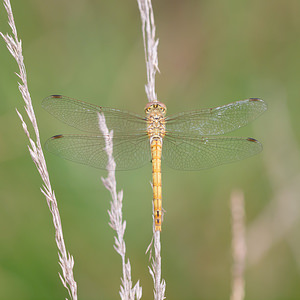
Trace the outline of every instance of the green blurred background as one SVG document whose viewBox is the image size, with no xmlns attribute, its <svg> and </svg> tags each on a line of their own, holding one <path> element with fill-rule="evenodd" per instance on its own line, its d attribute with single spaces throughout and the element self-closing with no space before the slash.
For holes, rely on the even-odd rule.
<svg viewBox="0 0 300 300">
<path fill-rule="evenodd" d="M 167 170 L 163 173 L 163 204 L 166 211 L 162 235 L 162 272 L 167 284 L 166 299 L 229 299 L 231 286 L 231 234 L 230 195 L 235 188 L 244 190 L 247 220 L 248 262 L 246 272 L 246 299 L 300 299 L 300 243 L 299 234 L 300 190 L 299 122 L 300 100 L 300 4 L 299 0 L 197 1 L 153 0 L 159 46 L 159 66 L 162 73 L 156 76 L 158 99 L 166 103 L 170 114 L 185 110 L 217 106 L 251 97 L 262 97 L 268 104 L 269 110 L 252 124 L 234 133 L 234 135 L 255 137 L 265 145 L 261 154 L 241 162 L 199 172 L 182 172 Z M 147 100 L 144 91 L 146 77 L 140 18 L 136 1 L 68 0 L 28 0 L 11 1 L 19 36 L 22 40 L 30 90 L 42 141 L 55 134 L 76 132 L 54 118 L 41 108 L 41 100 L 51 94 L 62 94 L 96 104 L 142 113 Z M 40 192 L 41 180 L 27 150 L 28 143 L 16 113 L 15 107 L 25 116 L 22 99 L 17 87 L 17 66 L 1 39 L 0 46 L 0 164 L 0 299 L 63 299 L 68 296 L 58 277 L 59 268 L 52 221 L 44 196 Z M 118 299 L 121 270 L 120 258 L 113 249 L 114 233 L 108 225 L 109 193 L 102 185 L 101 178 L 107 172 L 68 162 L 45 152 L 51 180 L 59 205 L 67 248 L 75 259 L 74 273 L 80 299 Z M 126 238 L 127 255 L 131 262 L 133 281 L 141 280 L 143 299 L 152 299 L 153 283 L 148 271 L 149 261 L 145 251 L 152 237 L 151 164 L 141 169 L 117 173 L 118 189 L 124 189 L 124 217 L 127 222 Z M 0 31 L 9 32 L 6 11 L 0 6 Z"/>
</svg>

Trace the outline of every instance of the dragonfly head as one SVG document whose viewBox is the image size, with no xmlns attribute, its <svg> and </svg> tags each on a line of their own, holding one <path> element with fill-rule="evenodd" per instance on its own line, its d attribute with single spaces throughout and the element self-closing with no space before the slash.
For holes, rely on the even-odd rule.
<svg viewBox="0 0 300 300">
<path fill-rule="evenodd" d="M 146 107 L 145 108 L 145 112 L 147 115 L 154 114 L 159 114 L 163 116 L 164 117 L 166 113 L 166 109 L 167 111 L 165 104 L 164 104 L 160 102 L 156 101 L 157 102 L 151 102 L 147 103 Z"/>
</svg>

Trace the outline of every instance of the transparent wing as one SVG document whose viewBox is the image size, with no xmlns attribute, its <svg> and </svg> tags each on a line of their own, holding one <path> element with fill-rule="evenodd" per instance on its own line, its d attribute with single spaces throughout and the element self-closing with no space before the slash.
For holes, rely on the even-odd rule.
<svg viewBox="0 0 300 300">
<path fill-rule="evenodd" d="M 173 135 L 195 136 L 204 135 L 218 135 L 233 131 L 247 124 L 259 116 L 267 109 L 267 105 L 263 100 L 255 98 L 239 101 L 215 108 L 205 109 L 195 111 L 179 113 L 166 119 L 166 123 L 167 135 L 169 131 Z"/>
<path fill-rule="evenodd" d="M 220 137 L 182 138 L 184 139 L 180 139 L 169 137 L 165 137 L 163 141 L 162 154 L 162 158 L 170 168 L 181 170 L 197 170 L 209 168 L 224 164 L 233 162 L 244 159 L 259 153 L 262 149 L 262 145 L 257 140 L 250 138 Z"/>
<path fill-rule="evenodd" d="M 80 130 L 93 133 L 100 133 L 99 126 L 98 113 L 103 113 L 105 117 L 107 126 L 109 130 L 113 129 L 115 134 L 136 134 L 147 131 L 145 130 L 147 125 L 145 119 L 138 115 L 131 113 L 115 109 L 102 107 L 59 95 L 53 95 L 46 98 L 41 102 L 44 109 L 61 121 Z"/>
<path fill-rule="evenodd" d="M 106 169 L 108 161 L 107 154 L 104 149 L 105 147 L 105 140 L 103 136 L 71 135 L 57 135 L 47 140 L 45 144 L 46 149 L 62 158 L 101 169 Z M 131 136 L 113 137 L 113 154 L 116 164 L 116 170 L 125 170 L 138 168 L 146 164 L 151 162 L 150 146 L 148 136 L 133 137 Z"/>
</svg>

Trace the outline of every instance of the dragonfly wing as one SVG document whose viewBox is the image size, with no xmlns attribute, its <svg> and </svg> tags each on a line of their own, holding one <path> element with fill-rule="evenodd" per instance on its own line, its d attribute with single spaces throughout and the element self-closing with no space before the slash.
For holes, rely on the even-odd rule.
<svg viewBox="0 0 300 300">
<path fill-rule="evenodd" d="M 267 105 L 263 100 L 255 98 L 239 101 L 219 107 L 188 112 L 184 112 L 167 118 L 166 123 L 166 129 L 173 134 L 176 135 L 176 134 L 189 136 L 216 135 L 227 133 L 244 126 L 259 116 L 267 109 Z"/>
<path fill-rule="evenodd" d="M 115 134 L 135 134 L 147 131 L 146 130 L 146 123 L 145 119 L 138 115 L 131 113 L 110 108 L 106 108 L 59 95 L 53 95 L 43 99 L 42 104 L 43 108 L 56 117 L 56 118 L 65 123 L 80 130 L 95 133 L 100 133 L 98 114 L 103 112 L 109 130 L 113 129 Z"/>
<path fill-rule="evenodd" d="M 106 170 L 108 161 L 107 153 L 105 151 L 105 138 L 102 136 L 74 135 L 57 135 L 47 140 L 45 146 L 47 150 L 65 159 L 97 168 Z M 144 165 L 148 162 L 151 163 L 150 146 L 147 136 L 134 137 L 130 136 L 113 137 L 113 154 L 116 164 L 116 170 L 125 170 L 138 168 Z"/>
<path fill-rule="evenodd" d="M 262 149 L 261 143 L 254 139 L 250 138 L 220 137 L 183 138 L 179 139 L 175 138 L 165 137 L 163 141 L 162 154 L 162 158 L 170 168 L 181 170 L 197 170 L 209 168 L 224 164 L 233 162 L 247 158 L 259 153 Z"/>
</svg>

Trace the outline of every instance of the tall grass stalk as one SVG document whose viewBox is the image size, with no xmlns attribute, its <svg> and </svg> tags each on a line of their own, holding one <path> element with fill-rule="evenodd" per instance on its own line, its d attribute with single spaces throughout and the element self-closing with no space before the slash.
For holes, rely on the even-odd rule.
<svg viewBox="0 0 300 300">
<path fill-rule="evenodd" d="M 77 298 L 77 284 L 73 277 L 74 258 L 67 252 L 64 240 L 61 221 L 55 194 L 51 187 L 50 180 L 43 152 L 41 145 L 39 131 L 27 83 L 27 77 L 22 50 L 22 45 L 21 40 L 18 39 L 17 31 L 10 2 L 9 0 L 4 0 L 4 5 L 8 15 L 8 22 L 12 31 L 12 35 L 0 33 L 6 43 L 8 50 L 17 62 L 19 69 L 19 73 L 16 73 L 20 80 L 21 81 L 17 83 L 25 104 L 25 110 L 31 123 L 35 137 L 34 136 L 35 142 L 31 137 L 29 131 L 21 113 L 17 109 L 16 111 L 22 123 L 24 131 L 27 136 L 30 143 L 28 147 L 31 157 L 44 183 L 40 191 L 45 195 L 48 206 L 51 213 L 55 230 L 55 238 L 58 249 L 59 263 L 62 270 L 62 275 L 59 274 L 61 280 L 66 289 L 67 289 L 71 299 L 76 300 Z"/>
<path fill-rule="evenodd" d="M 126 264 L 126 247 L 124 239 L 124 235 L 126 226 L 126 221 L 122 221 L 122 211 L 123 191 L 117 192 L 115 174 L 116 164 L 113 157 L 113 131 L 109 131 L 106 124 L 104 114 L 98 114 L 99 120 L 99 127 L 102 133 L 105 138 L 105 150 L 108 156 L 108 162 L 107 166 L 108 174 L 107 178 L 102 178 L 103 183 L 105 187 L 109 190 L 112 198 L 111 205 L 111 209 L 108 211 L 110 220 L 109 224 L 116 233 L 114 249 L 121 256 L 122 260 L 122 266 L 123 276 L 121 280 L 122 284 L 120 287 L 120 296 L 122 300 L 128 300 L 141 299 L 142 293 L 142 289 L 139 285 L 139 280 L 136 284 L 132 289 L 131 271 L 131 267 L 129 259 Z"/>
<path fill-rule="evenodd" d="M 157 101 L 157 95 L 155 91 L 155 76 L 157 71 L 159 71 L 158 64 L 158 53 L 157 55 L 158 40 L 155 36 L 156 27 L 155 26 L 154 15 L 151 0 L 137 0 L 140 12 L 142 24 L 142 29 L 144 46 L 146 67 L 147 73 L 147 84 L 145 85 L 145 89 L 149 102 Z M 161 250 L 160 231 L 155 231 L 154 222 L 154 217 L 153 220 L 153 226 L 154 256 L 152 259 L 151 267 L 148 267 L 154 283 L 154 300 L 161 300 L 165 298 L 165 294 L 166 284 L 165 280 L 161 279 Z"/>
<path fill-rule="evenodd" d="M 232 274 L 232 282 L 231 295 L 230 300 L 243 300 L 245 296 L 245 281 L 244 277 L 246 254 L 247 250 L 246 245 L 245 220 L 244 195 L 241 190 L 234 190 L 231 195 L 231 200 L 232 232 L 232 255 L 233 259 Z"/>
</svg>

